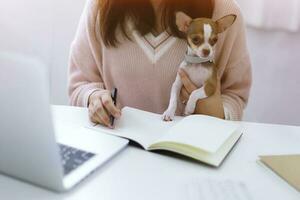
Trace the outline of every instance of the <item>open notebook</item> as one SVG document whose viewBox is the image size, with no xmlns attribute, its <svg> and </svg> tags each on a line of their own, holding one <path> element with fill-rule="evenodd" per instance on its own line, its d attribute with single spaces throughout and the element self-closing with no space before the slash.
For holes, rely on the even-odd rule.
<svg viewBox="0 0 300 200">
<path fill-rule="evenodd" d="M 138 143 L 146 150 L 165 150 L 177 153 L 206 163 L 215 166 L 219 166 L 222 161 L 240 137 L 241 133 L 237 122 L 231 122 L 203 115 L 193 115 L 185 117 L 176 117 L 174 121 L 170 122 L 166 122 L 162 121 L 161 115 L 148 112 L 128 107 L 122 108 L 122 115 L 121 119 L 115 121 L 115 129 L 110 129 L 100 125 L 92 126 L 91 124 L 88 128 L 126 138 L 134 141 Z"/>
</svg>

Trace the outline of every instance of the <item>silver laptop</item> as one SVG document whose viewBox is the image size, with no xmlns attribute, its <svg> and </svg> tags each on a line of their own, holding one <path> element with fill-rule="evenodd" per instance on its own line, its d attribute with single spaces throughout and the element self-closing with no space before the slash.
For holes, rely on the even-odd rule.
<svg viewBox="0 0 300 200">
<path fill-rule="evenodd" d="M 66 123 L 59 123 L 58 126 L 53 122 L 49 99 L 49 85 L 45 66 L 36 60 L 25 57 L 10 54 L 0 53 L 0 162 L 0 172 L 7 175 L 50 189 L 57 191 L 65 191 L 73 187 L 98 167 L 102 165 L 121 150 L 128 144 L 127 140 L 95 132 L 82 127 Z"/>
</svg>

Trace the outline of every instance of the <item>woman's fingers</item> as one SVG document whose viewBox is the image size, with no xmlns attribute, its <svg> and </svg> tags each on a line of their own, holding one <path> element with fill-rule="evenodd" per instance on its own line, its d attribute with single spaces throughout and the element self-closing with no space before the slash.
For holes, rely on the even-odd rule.
<svg viewBox="0 0 300 200">
<path fill-rule="evenodd" d="M 111 126 L 110 123 L 111 123 L 110 120 L 109 114 L 108 114 L 103 105 L 103 101 L 96 109 L 95 115 L 103 122 L 103 124 L 109 127 Z"/>
<path fill-rule="evenodd" d="M 96 108 L 97 104 L 101 103 L 100 98 L 99 100 L 95 100 L 89 104 L 89 116 L 90 120 L 94 123 L 98 123 L 103 124 L 103 122 L 96 113 Z M 97 101 L 99 102 L 96 102 Z"/>
<path fill-rule="evenodd" d="M 110 118 L 106 110 L 105 109 L 101 100 L 100 97 L 98 98 L 93 98 L 89 105 L 89 112 L 90 120 L 95 123 L 99 123 L 109 127 L 111 127 L 110 122 Z"/>
<path fill-rule="evenodd" d="M 100 117 L 96 114 L 92 114 L 91 116 L 90 114 L 90 118 L 92 122 L 96 124 L 100 124 L 104 125 L 104 123 L 101 118 L 98 118 Z"/>
<path fill-rule="evenodd" d="M 116 118 L 120 118 L 121 114 L 121 111 L 115 106 L 113 101 L 111 97 L 111 95 L 107 94 L 103 94 L 101 98 L 102 102 L 103 105 L 108 112 Z"/>
<path fill-rule="evenodd" d="M 188 93 L 192 93 L 193 91 L 197 89 L 197 87 L 195 85 L 190 79 L 188 75 L 183 69 L 179 69 L 179 72 L 178 72 L 184 87 L 185 87 Z"/>
</svg>

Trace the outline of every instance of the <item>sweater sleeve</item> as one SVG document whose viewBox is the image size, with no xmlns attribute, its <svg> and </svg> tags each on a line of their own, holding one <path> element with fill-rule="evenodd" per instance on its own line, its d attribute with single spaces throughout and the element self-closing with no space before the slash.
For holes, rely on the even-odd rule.
<svg viewBox="0 0 300 200">
<path fill-rule="evenodd" d="M 230 35 L 229 43 L 233 45 L 229 45 L 231 50 L 228 57 L 228 62 L 221 78 L 221 90 L 224 109 L 225 119 L 230 120 L 242 120 L 243 115 L 243 111 L 247 104 L 249 96 L 251 85 L 252 79 L 251 64 L 246 41 L 246 37 L 244 21 L 241 13 L 238 7 L 235 7 L 235 10 L 238 17 L 236 23 L 232 28 L 226 35 Z"/>
<path fill-rule="evenodd" d="M 71 45 L 70 56 L 69 61 L 68 84 L 68 91 L 70 103 L 73 106 L 78 106 L 87 107 L 89 97 L 93 92 L 98 90 L 102 92 L 105 88 L 101 74 L 102 59 L 101 58 L 101 45 L 96 36 L 95 30 L 96 18 L 97 17 L 96 2 L 95 0 L 88 0 L 82 14 L 74 40 Z"/>
<path fill-rule="evenodd" d="M 251 83 L 251 70 L 249 56 L 245 55 L 236 65 L 236 66 L 231 69 L 228 69 L 224 74 L 222 79 L 224 80 L 222 83 L 222 97 L 224 109 L 225 117 L 226 120 L 242 120 L 243 115 L 243 111 L 246 106 L 248 101 Z"/>
</svg>

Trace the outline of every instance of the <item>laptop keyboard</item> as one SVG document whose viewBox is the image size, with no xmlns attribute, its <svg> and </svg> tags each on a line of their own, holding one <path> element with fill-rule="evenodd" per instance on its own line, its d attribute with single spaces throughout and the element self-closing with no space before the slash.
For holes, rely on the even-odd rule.
<svg viewBox="0 0 300 200">
<path fill-rule="evenodd" d="M 64 170 L 64 175 L 68 175 L 69 173 L 77 168 L 84 163 L 92 158 L 95 154 L 81 150 L 65 145 L 61 144 L 59 144 L 61 156 L 62 158 L 62 162 Z"/>
</svg>

